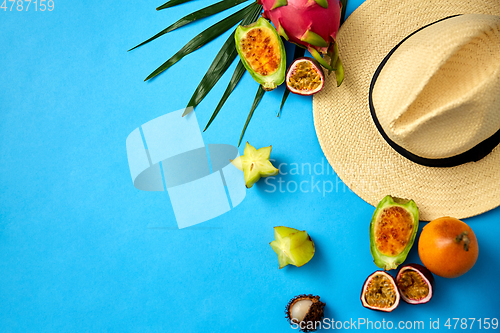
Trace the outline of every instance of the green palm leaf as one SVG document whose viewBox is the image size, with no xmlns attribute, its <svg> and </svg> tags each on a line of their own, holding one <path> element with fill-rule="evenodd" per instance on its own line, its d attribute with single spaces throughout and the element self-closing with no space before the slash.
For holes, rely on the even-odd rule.
<svg viewBox="0 0 500 333">
<path fill-rule="evenodd" d="M 194 107 L 196 107 L 210 91 L 227 70 L 236 57 L 237 53 L 235 45 L 234 32 L 233 32 L 226 41 L 218 53 L 210 67 L 195 91 L 189 103 L 183 116 L 192 111 Z M 259 16 L 262 9 L 261 5 L 255 3 L 250 6 L 254 7 L 252 12 L 248 16 L 243 19 L 242 24 L 246 25 L 256 21 Z"/>
<path fill-rule="evenodd" d="M 155 35 L 147 40 L 141 43 L 129 50 L 130 51 L 135 49 L 156 39 L 163 35 L 168 33 L 176 29 L 186 25 L 195 21 L 218 13 L 233 7 L 242 3 L 249 0 L 224 0 L 189 14 L 179 20 Z"/>
<path fill-rule="evenodd" d="M 265 92 L 265 91 L 262 86 L 260 84 L 254 100 L 252 107 L 250 111 L 243 129 L 239 140 L 238 147 L 240 146 L 243 137 L 246 131 L 248 125 L 253 115 L 254 111 L 260 102 Z"/>
<path fill-rule="evenodd" d="M 347 7 L 347 4 L 348 0 L 340 0 L 340 1 L 342 5 L 341 13 L 340 26 L 342 25 L 345 20 L 345 16 Z"/>
<path fill-rule="evenodd" d="M 175 6 L 181 4 L 185 3 L 192 0 L 172 0 L 168 1 L 162 5 L 156 8 L 156 10 L 160 10 Z"/>
<path fill-rule="evenodd" d="M 205 132 L 218 114 L 220 110 L 240 80 L 244 73 L 246 69 L 241 61 L 240 60 L 227 87 L 223 95 L 211 117 L 204 130 Z"/>
<path fill-rule="evenodd" d="M 244 18 L 255 8 L 253 3 L 249 5 L 215 24 L 205 30 L 196 36 L 190 41 L 173 56 L 164 63 L 148 76 L 145 80 L 146 81 L 158 75 L 179 61 L 185 56 L 198 49 L 202 46 L 211 41 L 225 32 L 235 25 Z"/>
<path fill-rule="evenodd" d="M 214 61 L 210 67 L 195 91 L 188 104 L 186 110 L 183 114 L 184 116 L 193 110 L 193 108 L 197 106 L 213 87 L 229 67 L 236 57 L 237 53 L 235 46 L 234 35 L 234 31 L 229 37 L 217 55 Z"/>
<path fill-rule="evenodd" d="M 286 83 L 285 85 L 285 89 L 280 107 L 280 108 L 277 115 L 279 118 L 282 109 L 290 93 L 290 90 L 286 87 Z M 298 58 L 303 57 L 305 53 L 305 49 L 296 45 L 295 46 L 294 56 L 293 58 L 294 60 Z"/>
</svg>

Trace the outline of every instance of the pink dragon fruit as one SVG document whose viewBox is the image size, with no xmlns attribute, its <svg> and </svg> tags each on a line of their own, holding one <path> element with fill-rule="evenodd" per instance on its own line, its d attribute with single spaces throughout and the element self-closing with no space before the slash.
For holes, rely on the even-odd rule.
<svg viewBox="0 0 500 333">
<path fill-rule="evenodd" d="M 271 20 L 280 35 L 287 40 L 308 49 L 312 56 L 324 67 L 331 71 L 335 71 L 338 85 L 343 81 L 343 69 L 342 64 L 338 55 L 338 49 L 335 39 L 340 24 L 341 10 L 341 4 L 339 0 L 257 0 L 264 8 L 263 17 Z M 328 55 L 331 59 L 330 64 L 322 58 L 322 54 Z"/>
</svg>

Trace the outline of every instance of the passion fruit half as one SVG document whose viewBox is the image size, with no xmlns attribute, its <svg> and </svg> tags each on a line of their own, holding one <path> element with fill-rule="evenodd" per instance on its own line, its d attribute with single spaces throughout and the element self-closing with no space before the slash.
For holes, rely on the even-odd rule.
<svg viewBox="0 0 500 333">
<path fill-rule="evenodd" d="M 433 295 L 434 283 L 434 278 L 431 272 L 423 266 L 418 264 L 410 264 L 401 267 L 396 277 L 396 282 L 402 299 L 409 304 L 423 304 L 429 302 Z"/>
<path fill-rule="evenodd" d="M 272 90 L 284 82 L 286 67 L 286 55 L 284 46 L 281 38 L 274 27 L 265 19 L 261 17 L 255 22 L 246 26 L 239 25 L 235 32 L 235 39 L 236 49 L 244 66 L 254 79 L 267 91 Z"/>
<path fill-rule="evenodd" d="M 386 312 L 391 312 L 399 305 L 400 297 L 396 282 L 392 276 L 385 271 L 376 271 L 367 278 L 363 286 L 361 293 L 361 302 L 364 307 L 374 310 Z"/>
<path fill-rule="evenodd" d="M 312 95 L 322 90 L 325 81 L 322 66 L 315 60 L 308 57 L 302 57 L 294 60 L 287 71 L 285 82 L 288 89 L 293 93 L 301 95 Z"/>
<path fill-rule="evenodd" d="M 418 229 L 419 221 L 419 211 L 414 201 L 392 197 L 388 195 L 379 203 L 373 215 L 370 226 L 370 248 L 374 261 L 377 266 L 386 270 L 396 269 L 398 265 L 404 262 L 413 244 Z"/>
</svg>

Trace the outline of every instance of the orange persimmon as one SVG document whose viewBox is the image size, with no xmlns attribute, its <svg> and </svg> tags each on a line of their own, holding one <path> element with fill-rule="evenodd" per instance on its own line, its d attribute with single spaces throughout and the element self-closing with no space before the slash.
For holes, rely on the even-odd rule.
<svg viewBox="0 0 500 333">
<path fill-rule="evenodd" d="M 452 217 L 441 217 L 430 222 L 424 227 L 420 236 L 418 246 L 418 250 L 420 258 L 425 267 L 435 274 L 442 277 L 449 278 L 454 278 L 463 275 L 473 267 L 478 257 L 478 243 L 475 235 L 471 228 L 464 222 Z"/>
</svg>

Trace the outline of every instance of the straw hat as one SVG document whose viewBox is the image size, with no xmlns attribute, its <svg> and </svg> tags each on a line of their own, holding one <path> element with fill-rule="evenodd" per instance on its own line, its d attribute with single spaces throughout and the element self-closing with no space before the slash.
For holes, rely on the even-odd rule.
<svg viewBox="0 0 500 333">
<path fill-rule="evenodd" d="M 313 105 L 315 127 L 320 144 L 329 162 L 339 177 L 358 195 L 374 206 L 386 195 L 416 200 L 422 220 L 427 221 L 443 216 L 465 218 L 485 212 L 500 205 L 500 78 L 500 0 L 462 0 L 366 0 L 344 23 L 337 36 L 341 56 L 345 70 L 345 81 L 337 89 L 333 75 L 329 76 L 324 90 L 314 96 Z"/>
</svg>

